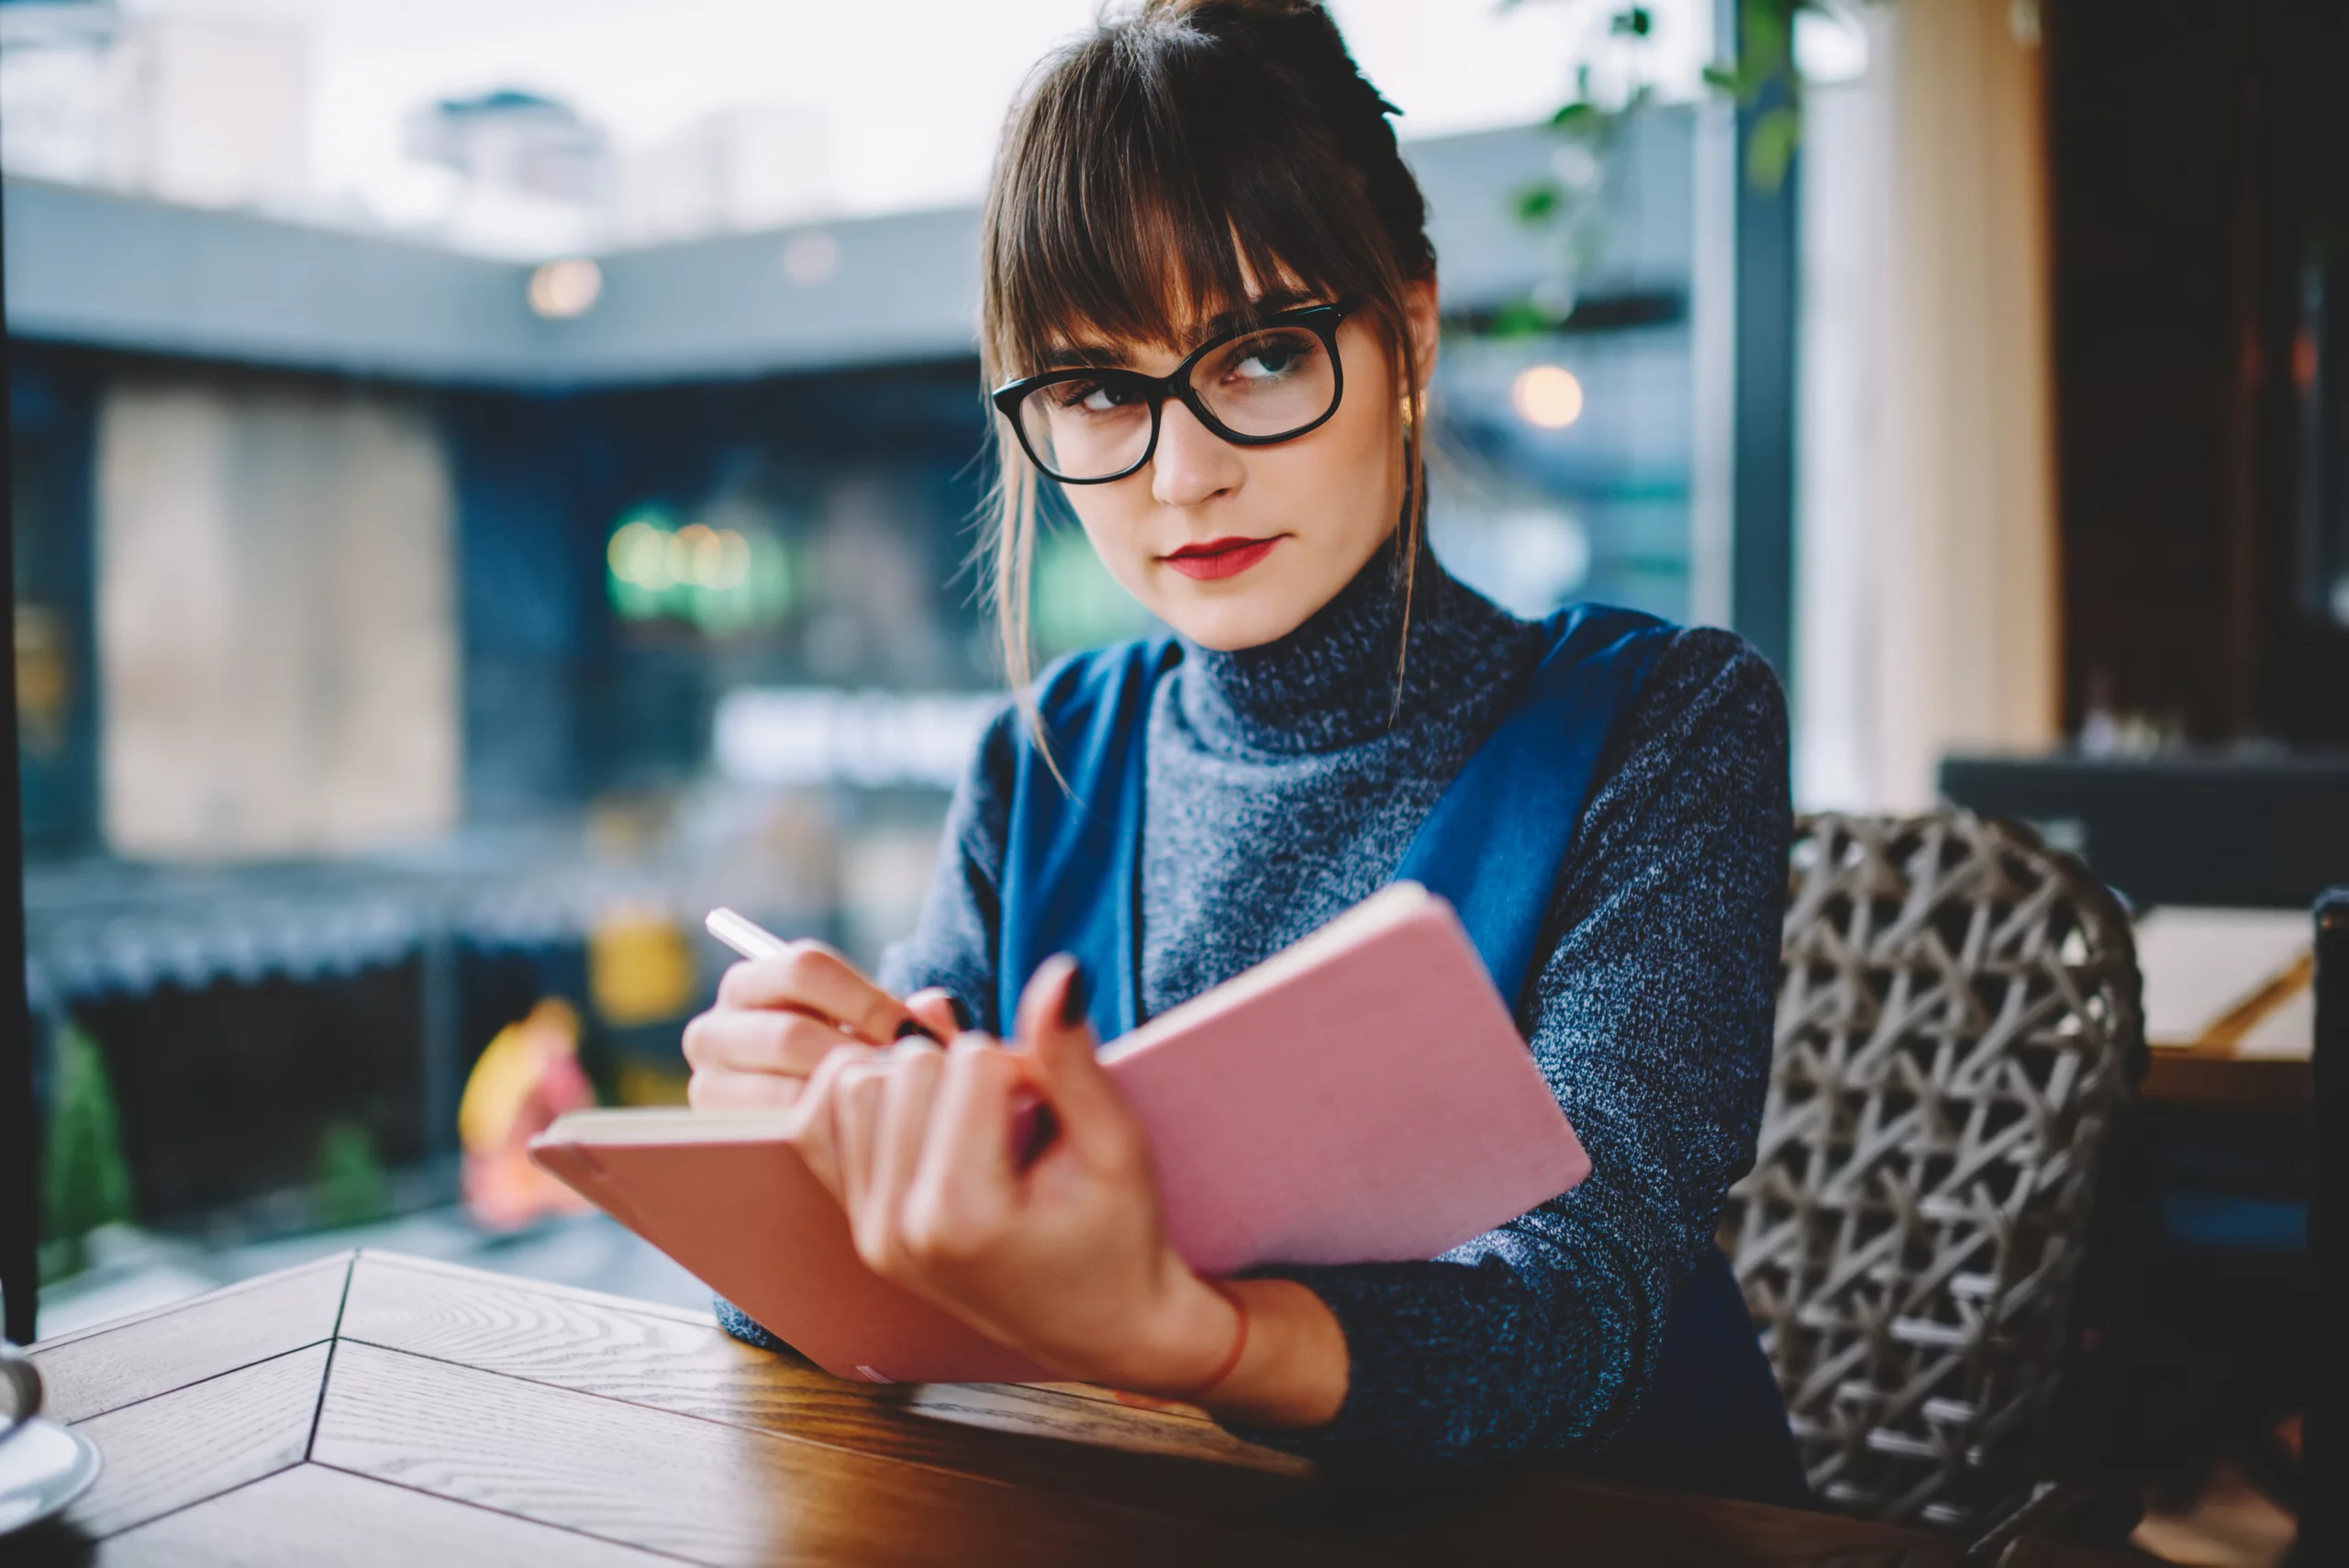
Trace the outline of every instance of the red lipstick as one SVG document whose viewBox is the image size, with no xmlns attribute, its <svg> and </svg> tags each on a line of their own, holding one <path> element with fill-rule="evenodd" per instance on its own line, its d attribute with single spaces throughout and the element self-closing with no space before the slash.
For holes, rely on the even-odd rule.
<svg viewBox="0 0 2349 1568">
<path fill-rule="evenodd" d="M 1278 542 L 1280 536 L 1261 539 L 1233 537 L 1184 546 L 1162 558 L 1167 565 L 1186 577 L 1203 580 L 1228 578 L 1244 572 L 1264 559 Z"/>
</svg>

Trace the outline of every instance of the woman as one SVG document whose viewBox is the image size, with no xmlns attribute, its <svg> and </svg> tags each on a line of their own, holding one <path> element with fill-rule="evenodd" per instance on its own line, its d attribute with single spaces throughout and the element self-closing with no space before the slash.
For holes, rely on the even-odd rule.
<svg viewBox="0 0 2349 1568">
<path fill-rule="evenodd" d="M 1551 1452 L 1683 1485 L 1784 1499 L 1800 1495 L 1784 1414 L 1711 1235 L 1726 1187 L 1751 1164 L 1768 1053 L 1788 821 L 1784 705 L 1770 670 L 1737 638 L 1612 611 L 1528 624 L 1452 580 L 1424 548 L 1419 411 L 1437 346 L 1437 280 L 1420 199 L 1378 98 L 1320 7 L 1305 0 L 1151 0 L 1049 61 L 1008 127 L 985 213 L 983 339 L 1004 460 L 993 585 L 1018 700 L 991 726 L 953 805 L 942 861 L 917 930 L 871 981 L 819 946 L 735 968 L 685 1039 L 696 1106 L 800 1106 L 796 1140 L 843 1204 L 870 1265 L 1068 1377 L 1196 1401 L 1253 1439 L 1331 1459 L 1433 1463 Z M 1524 885 L 1490 921 L 1497 947 L 1518 946 L 1522 985 L 1496 966 L 1537 1058 L 1595 1162 L 1578 1189 L 1431 1262 L 1268 1270 L 1237 1282 L 1201 1281 L 1166 1244 L 1146 1143 L 1092 1054 L 1097 1038 L 1162 1011 L 1282 949 L 1428 855 L 1450 856 L 1464 890 Z M 1040 480 L 1058 484 L 1110 573 L 1178 635 L 1072 660 L 1027 683 L 1027 584 Z M 1023 1094 L 1048 1104 L 1050 1140 L 1029 1162 L 1013 1131 Z"/>
</svg>

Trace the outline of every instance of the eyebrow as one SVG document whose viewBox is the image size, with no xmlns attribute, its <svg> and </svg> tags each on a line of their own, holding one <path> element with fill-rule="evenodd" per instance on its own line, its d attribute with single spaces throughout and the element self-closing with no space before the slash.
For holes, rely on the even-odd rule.
<svg viewBox="0 0 2349 1568">
<path fill-rule="evenodd" d="M 1194 347 L 1259 319 L 1309 306 L 1328 303 L 1322 292 L 1283 287 L 1257 296 L 1245 305 L 1229 309 L 1195 327 L 1190 338 Z M 1062 344 L 1047 350 L 1045 358 L 1049 368 L 1131 368 L 1131 355 L 1127 348 L 1098 341 Z"/>
</svg>

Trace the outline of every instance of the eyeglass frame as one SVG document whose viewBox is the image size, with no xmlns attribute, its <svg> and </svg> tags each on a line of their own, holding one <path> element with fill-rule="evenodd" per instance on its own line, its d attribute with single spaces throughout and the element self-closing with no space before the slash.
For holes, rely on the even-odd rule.
<svg viewBox="0 0 2349 1568">
<path fill-rule="evenodd" d="M 1040 473 L 1063 484 L 1093 484 L 1117 482 L 1140 471 L 1152 462 L 1162 432 L 1163 404 L 1170 395 L 1182 403 L 1212 434 L 1235 446 L 1264 447 L 1296 439 L 1319 428 L 1332 418 L 1342 402 L 1343 371 L 1336 339 L 1339 327 L 1364 303 L 1357 297 L 1333 303 L 1295 306 L 1218 334 L 1197 347 L 1166 376 L 1154 376 L 1122 367 L 1063 367 L 1006 383 L 990 393 L 990 401 L 1008 421 L 1026 455 Z M 1315 334 L 1330 357 L 1333 381 L 1330 406 L 1309 423 L 1276 435 L 1253 436 L 1232 430 L 1208 408 L 1188 377 L 1197 364 L 1209 354 L 1246 336 L 1284 326 L 1302 326 Z M 1039 457 L 1018 410 L 1030 395 L 1050 384 L 1085 379 L 1109 381 L 1141 393 L 1148 401 L 1152 423 L 1149 439 L 1135 462 L 1110 474 L 1076 479 L 1058 473 Z"/>
</svg>

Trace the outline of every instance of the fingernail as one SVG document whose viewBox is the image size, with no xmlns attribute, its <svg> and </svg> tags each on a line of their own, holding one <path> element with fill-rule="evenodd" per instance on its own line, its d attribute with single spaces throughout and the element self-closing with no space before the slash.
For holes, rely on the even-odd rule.
<svg viewBox="0 0 2349 1568">
<path fill-rule="evenodd" d="M 970 1009 L 959 997 L 950 994 L 947 997 L 947 1003 L 955 1019 L 959 1031 L 968 1031 L 974 1027 L 974 1018 Z"/>
<path fill-rule="evenodd" d="M 1070 974 L 1065 984 L 1060 1012 L 1060 1022 L 1063 1028 L 1074 1028 L 1085 1021 L 1091 988 L 1088 973 L 1081 961 L 1072 959 Z"/>
<path fill-rule="evenodd" d="M 916 1035 L 939 1044 L 935 1035 L 918 1018 L 909 1015 L 898 1024 L 896 1029 L 894 1039 L 901 1041 Z"/>
</svg>

